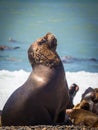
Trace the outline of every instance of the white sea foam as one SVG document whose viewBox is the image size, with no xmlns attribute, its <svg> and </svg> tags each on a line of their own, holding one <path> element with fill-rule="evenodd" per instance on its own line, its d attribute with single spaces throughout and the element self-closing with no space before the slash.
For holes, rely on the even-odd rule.
<svg viewBox="0 0 98 130">
<path fill-rule="evenodd" d="M 76 95 L 74 99 L 74 104 L 76 104 L 81 100 L 81 96 L 85 90 L 89 87 L 96 88 L 98 88 L 98 73 L 93 73 L 82 71 L 78 71 L 80 72 L 67 72 L 66 75 L 69 87 L 72 83 L 76 83 L 79 87 L 79 90 Z"/>
<path fill-rule="evenodd" d="M 0 73 L 0 109 L 2 109 L 6 101 L 13 91 L 23 84 L 27 79 L 30 73 L 31 72 L 27 72 L 23 70 L 17 71 L 13 71 L 1 70 Z M 98 86 L 98 73 L 92 73 L 81 71 L 79 72 L 66 72 L 66 76 L 68 83 L 69 87 L 72 83 L 75 83 L 79 85 L 79 90 L 77 94 L 74 99 L 74 104 L 78 103 L 80 101 L 82 93 L 84 92 L 86 88 L 90 87 L 97 88 Z"/>
</svg>

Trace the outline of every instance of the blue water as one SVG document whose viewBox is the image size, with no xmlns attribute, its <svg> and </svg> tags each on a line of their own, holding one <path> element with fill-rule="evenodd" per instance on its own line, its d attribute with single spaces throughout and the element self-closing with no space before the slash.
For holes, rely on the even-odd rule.
<svg viewBox="0 0 98 130">
<path fill-rule="evenodd" d="M 98 72 L 98 1 L 96 0 L 58 0 L 52 1 L 54 0 L 49 0 L 49 2 L 46 1 L 48 0 L 0 0 L 0 45 L 6 45 L 12 47 L 21 47 L 18 49 L 12 50 L 8 50 L 0 51 L 0 70 L 3 70 L 2 69 L 11 71 L 23 69 L 27 71 L 31 71 L 31 67 L 28 60 L 27 52 L 28 48 L 30 45 L 32 43 L 38 38 L 44 35 L 48 32 L 51 32 L 55 34 L 57 38 L 58 42 L 58 46 L 57 51 L 61 58 L 63 62 L 65 70 L 67 71 L 74 72 L 81 71 L 94 72 Z M 14 42 L 10 42 L 8 38 L 11 38 L 15 40 Z M 64 58 L 66 56 L 68 56 L 67 62 Z"/>
</svg>

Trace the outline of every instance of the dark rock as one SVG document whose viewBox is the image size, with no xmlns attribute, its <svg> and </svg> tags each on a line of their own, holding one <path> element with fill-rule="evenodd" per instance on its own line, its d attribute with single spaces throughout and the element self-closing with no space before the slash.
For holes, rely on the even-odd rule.
<svg viewBox="0 0 98 130">
<path fill-rule="evenodd" d="M 1 51 L 6 50 L 10 50 L 19 49 L 21 47 L 15 46 L 17 47 L 13 47 L 2 45 L 0 45 L 0 49 Z"/>
</svg>

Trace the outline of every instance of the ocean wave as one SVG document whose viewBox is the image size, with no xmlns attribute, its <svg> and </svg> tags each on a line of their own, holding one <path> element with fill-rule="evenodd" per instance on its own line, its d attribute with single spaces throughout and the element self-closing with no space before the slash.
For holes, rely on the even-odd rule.
<svg viewBox="0 0 98 130">
<path fill-rule="evenodd" d="M 6 101 L 13 91 L 17 89 L 20 86 L 26 81 L 30 74 L 31 73 L 23 70 L 15 71 L 1 70 L 0 73 L 0 109 L 2 109 Z M 72 83 L 75 83 L 79 85 L 79 90 L 74 99 L 74 104 L 76 104 L 81 100 L 81 96 L 82 94 L 85 90 L 85 89 L 89 87 L 98 88 L 98 73 L 94 73 L 82 71 L 78 71 L 80 72 L 66 72 L 66 76 L 68 84 L 69 87 Z"/>
</svg>

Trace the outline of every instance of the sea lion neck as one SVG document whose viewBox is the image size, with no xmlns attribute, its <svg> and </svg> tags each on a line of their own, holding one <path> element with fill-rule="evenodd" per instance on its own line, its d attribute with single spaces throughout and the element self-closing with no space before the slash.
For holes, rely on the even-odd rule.
<svg viewBox="0 0 98 130">
<path fill-rule="evenodd" d="M 33 67 L 33 72 L 39 74 L 37 75 L 42 75 L 44 71 L 45 73 L 46 71 L 45 75 L 48 71 L 49 73 L 48 74 L 52 71 L 54 71 L 52 69 L 46 66 L 42 65 L 37 65 Z"/>
<path fill-rule="evenodd" d="M 62 62 L 60 61 L 58 62 L 54 63 L 56 62 L 49 63 L 45 63 L 45 62 L 42 64 L 43 63 L 39 64 L 34 64 L 32 65 L 31 63 L 32 68 L 34 71 L 39 70 L 40 70 L 40 69 L 45 71 L 46 70 L 53 70 L 54 68 L 54 70 L 59 68 L 62 67 Z"/>
<path fill-rule="evenodd" d="M 56 52 L 56 51 L 49 50 L 47 47 L 48 46 L 43 46 L 45 47 L 40 49 L 40 47 L 35 50 L 32 49 L 32 50 L 28 52 L 29 60 L 33 69 L 35 66 L 42 65 L 46 66 L 50 68 L 54 68 L 59 65 L 61 61 L 57 53 Z"/>
</svg>

